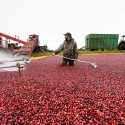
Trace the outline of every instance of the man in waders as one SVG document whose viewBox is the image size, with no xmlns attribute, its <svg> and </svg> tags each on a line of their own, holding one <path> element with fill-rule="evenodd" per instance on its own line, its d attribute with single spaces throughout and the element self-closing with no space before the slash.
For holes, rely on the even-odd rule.
<svg viewBox="0 0 125 125">
<path fill-rule="evenodd" d="M 61 45 L 60 45 L 58 49 L 54 51 L 54 54 L 58 54 L 59 52 L 63 51 L 63 60 L 61 65 L 63 66 L 67 65 L 68 62 L 69 66 L 73 66 L 74 64 L 74 60 L 70 60 L 73 59 L 77 59 L 78 57 L 77 43 L 76 43 L 72 37 L 71 33 L 67 32 L 65 35 L 64 33 L 65 39 Z M 69 58 L 71 59 L 66 59 Z"/>
</svg>

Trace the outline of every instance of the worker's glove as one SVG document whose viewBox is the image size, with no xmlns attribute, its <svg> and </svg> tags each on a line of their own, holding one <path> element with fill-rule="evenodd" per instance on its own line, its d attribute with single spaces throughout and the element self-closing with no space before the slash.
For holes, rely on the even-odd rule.
<svg viewBox="0 0 125 125">
<path fill-rule="evenodd" d="M 78 55 L 75 55 L 75 59 L 78 59 Z"/>
</svg>

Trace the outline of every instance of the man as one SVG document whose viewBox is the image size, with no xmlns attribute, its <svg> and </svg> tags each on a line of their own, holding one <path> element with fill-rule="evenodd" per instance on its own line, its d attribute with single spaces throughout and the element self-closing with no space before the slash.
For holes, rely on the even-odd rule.
<svg viewBox="0 0 125 125">
<path fill-rule="evenodd" d="M 2 47 L 2 37 L 0 35 L 0 47 Z"/>
<path fill-rule="evenodd" d="M 58 54 L 59 52 L 63 51 L 63 57 L 64 57 L 62 62 L 62 66 L 68 65 L 66 64 L 69 63 L 69 66 L 73 66 L 74 64 L 74 60 L 70 60 L 73 59 L 77 59 L 78 57 L 77 43 L 76 43 L 72 37 L 71 33 L 67 32 L 65 35 L 64 33 L 65 39 L 64 41 L 57 50 L 55 50 L 54 54 Z M 72 59 L 67 59 L 67 58 L 71 58 Z"/>
</svg>

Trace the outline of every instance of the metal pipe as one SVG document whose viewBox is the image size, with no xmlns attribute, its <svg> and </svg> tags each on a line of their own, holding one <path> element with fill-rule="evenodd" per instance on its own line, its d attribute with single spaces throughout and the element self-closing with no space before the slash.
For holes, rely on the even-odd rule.
<svg viewBox="0 0 125 125">
<path fill-rule="evenodd" d="M 57 55 L 55 55 L 59 57 L 68 59 L 73 60 L 79 62 L 85 63 L 89 64 L 95 68 L 97 68 L 97 64 L 95 63 L 90 62 L 86 61 L 82 61 L 77 59 L 74 59 L 70 58 Z"/>
</svg>

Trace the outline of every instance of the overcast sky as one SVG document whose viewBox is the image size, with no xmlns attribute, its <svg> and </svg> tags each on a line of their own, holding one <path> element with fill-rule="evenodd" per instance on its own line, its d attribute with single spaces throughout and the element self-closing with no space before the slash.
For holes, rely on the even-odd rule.
<svg viewBox="0 0 125 125">
<path fill-rule="evenodd" d="M 47 44 L 50 49 L 55 49 L 63 42 L 64 38 L 63 34 L 67 32 L 70 32 L 78 44 L 78 48 L 84 46 L 85 38 L 86 35 L 93 33 L 106 33 L 120 34 L 120 36 L 125 34 L 125 0 L 0 0 L 0 32 L 13 36 L 16 35 L 20 36 L 20 39 L 25 40 L 25 42 L 28 37 L 28 35 L 33 34 L 38 34 L 40 39 L 41 45 L 43 45 Z"/>
</svg>

